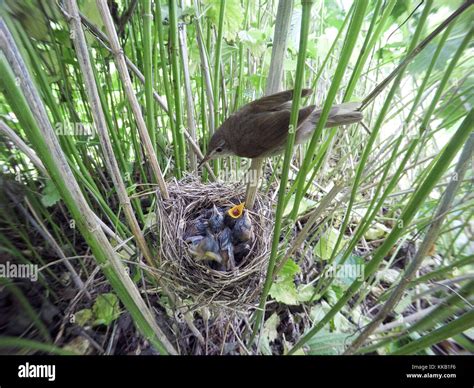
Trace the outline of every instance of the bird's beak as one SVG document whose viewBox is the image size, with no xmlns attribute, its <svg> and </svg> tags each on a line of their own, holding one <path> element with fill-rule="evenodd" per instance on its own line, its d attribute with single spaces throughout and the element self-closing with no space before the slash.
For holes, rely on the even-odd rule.
<svg viewBox="0 0 474 388">
<path fill-rule="evenodd" d="M 206 162 L 210 160 L 211 156 L 210 154 L 206 154 L 204 158 L 202 159 L 198 165 L 198 169 L 201 168 L 202 165 Z"/>
<path fill-rule="evenodd" d="M 228 210 L 228 215 L 235 219 L 240 218 L 243 213 L 245 202 L 237 205 Z"/>
</svg>

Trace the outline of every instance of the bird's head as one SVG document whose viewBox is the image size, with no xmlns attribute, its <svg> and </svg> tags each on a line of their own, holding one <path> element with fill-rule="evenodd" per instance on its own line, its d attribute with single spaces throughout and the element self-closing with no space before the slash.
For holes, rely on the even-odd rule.
<svg viewBox="0 0 474 388">
<path fill-rule="evenodd" d="M 209 160 L 220 158 L 230 155 L 234 155 L 229 145 L 225 140 L 221 131 L 216 131 L 209 142 L 208 150 L 206 154 L 199 164 L 198 168 L 199 167 Z"/>
</svg>

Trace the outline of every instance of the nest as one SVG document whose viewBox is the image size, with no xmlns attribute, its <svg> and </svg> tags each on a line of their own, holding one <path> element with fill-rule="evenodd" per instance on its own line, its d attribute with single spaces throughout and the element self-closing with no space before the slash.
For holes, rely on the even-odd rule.
<svg viewBox="0 0 474 388">
<path fill-rule="evenodd" d="M 170 199 L 165 201 L 161 197 L 157 202 L 157 228 L 160 256 L 160 281 L 181 298 L 193 310 L 203 307 L 226 308 L 243 312 L 255 306 L 262 287 L 268 262 L 272 228 L 270 200 L 258 193 L 253 211 L 247 210 L 253 226 L 254 236 L 250 251 L 234 269 L 226 272 L 214 269 L 206 262 L 197 260 L 189 251 L 189 245 L 184 239 L 186 226 L 198 216 L 215 205 L 224 208 L 229 208 L 244 201 L 245 195 L 245 186 L 238 184 L 231 185 L 216 182 L 203 184 L 194 177 L 189 176 L 179 181 L 171 181 L 168 185 Z"/>
</svg>

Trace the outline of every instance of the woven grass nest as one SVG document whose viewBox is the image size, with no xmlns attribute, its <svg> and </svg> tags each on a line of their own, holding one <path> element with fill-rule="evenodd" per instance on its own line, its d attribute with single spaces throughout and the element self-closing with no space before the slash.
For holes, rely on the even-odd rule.
<svg viewBox="0 0 474 388">
<path fill-rule="evenodd" d="M 226 308 L 242 312 L 255 305 L 262 287 L 269 256 L 272 229 L 271 212 L 271 201 L 258 193 L 253 211 L 247 210 L 253 226 L 254 236 L 249 252 L 233 270 L 225 271 L 214 269 L 208 262 L 197 260 L 190 252 L 190 246 L 183 238 L 187 225 L 214 205 L 221 208 L 229 208 L 244 201 L 245 195 L 245 186 L 241 184 L 208 183 L 204 184 L 198 181 L 196 177 L 188 176 L 179 181 L 175 180 L 168 183 L 170 199 L 165 201 L 160 197 L 157 203 L 157 233 L 160 255 L 160 281 L 181 298 L 193 310 L 203 307 Z"/>
</svg>

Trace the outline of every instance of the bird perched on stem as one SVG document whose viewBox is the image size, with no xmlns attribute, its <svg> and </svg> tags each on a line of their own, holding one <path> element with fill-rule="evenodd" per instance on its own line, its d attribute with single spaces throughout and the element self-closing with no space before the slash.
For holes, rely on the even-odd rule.
<svg viewBox="0 0 474 388">
<path fill-rule="evenodd" d="M 284 151 L 288 135 L 293 95 L 293 90 L 288 90 L 260 98 L 244 106 L 227 118 L 212 136 L 209 144 L 207 153 L 198 166 L 209 160 L 232 155 L 250 158 L 260 158 L 275 155 Z M 349 102 L 332 106 L 325 128 L 356 123 L 362 120 L 362 114 L 358 109 L 361 104 L 357 102 Z M 310 105 L 299 110 L 295 144 L 302 144 L 311 138 L 321 114 L 322 109 L 316 109 L 316 105 Z M 307 96 L 312 93 L 312 89 L 302 89 L 302 97 Z"/>
</svg>

